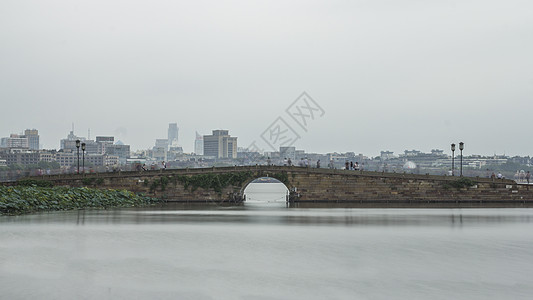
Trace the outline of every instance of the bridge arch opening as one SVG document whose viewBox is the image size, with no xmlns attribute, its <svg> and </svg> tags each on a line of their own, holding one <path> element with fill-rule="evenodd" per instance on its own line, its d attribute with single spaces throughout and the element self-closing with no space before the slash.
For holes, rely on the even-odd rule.
<svg viewBox="0 0 533 300">
<path fill-rule="evenodd" d="M 243 194 L 245 197 L 245 201 L 249 203 L 285 203 L 289 194 L 289 190 L 286 185 L 277 179 L 270 177 L 261 177 L 255 179 L 248 183 L 244 189 Z"/>
</svg>

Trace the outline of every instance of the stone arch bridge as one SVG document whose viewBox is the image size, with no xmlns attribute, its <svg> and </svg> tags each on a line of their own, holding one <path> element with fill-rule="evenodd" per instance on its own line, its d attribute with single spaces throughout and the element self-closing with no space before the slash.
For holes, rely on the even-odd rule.
<svg viewBox="0 0 533 300">
<path fill-rule="evenodd" d="M 533 186 L 518 184 L 512 180 L 483 178 L 463 178 L 459 177 L 361 171 L 310 168 L 291 166 L 237 166 L 233 167 L 222 167 L 144 171 L 82 174 L 67 174 L 33 177 L 53 182 L 54 185 L 78 187 L 83 186 L 101 188 L 124 189 L 177 202 L 241 202 L 246 185 L 254 179 L 266 176 L 276 178 L 285 184 L 291 193 L 290 201 L 299 202 L 344 202 L 369 203 L 533 203 Z"/>
</svg>

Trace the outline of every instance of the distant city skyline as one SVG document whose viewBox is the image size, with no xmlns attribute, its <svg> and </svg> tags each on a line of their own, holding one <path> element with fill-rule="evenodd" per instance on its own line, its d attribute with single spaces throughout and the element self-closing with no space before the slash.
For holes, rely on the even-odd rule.
<svg viewBox="0 0 533 300">
<path fill-rule="evenodd" d="M 376 157 L 383 149 L 400 153 L 408 148 L 427 152 L 436 147 L 448 153 L 450 143 L 465 142 L 465 154 L 533 155 L 533 140 L 527 136 L 531 130 L 533 46 L 533 2 L 518 0 L 416 1 L 273 1 L 230 2 L 224 1 L 129 1 L 123 6 L 100 0 L 81 2 L 58 0 L 52 6 L 47 1 L 0 1 L 0 86 L 1 112 L 0 137 L 37 127 L 43 148 L 58 148 L 60 139 L 67 135 L 74 121 L 76 135 L 84 136 L 111 135 L 136 149 L 150 149 L 157 138 L 167 138 L 168 123 L 179 123 L 179 143 L 186 152 L 193 152 L 196 131 L 203 135 L 214 129 L 229 129 L 243 147 L 256 143 L 257 147 L 268 150 L 262 134 L 281 117 L 298 133 L 297 148 L 319 153 L 352 151 Z M 292 103 L 304 90 L 321 106 L 320 117 L 304 127 L 286 114 Z"/>
<path fill-rule="evenodd" d="M 426 148 L 416 147 L 406 148 L 395 150 L 391 147 L 384 147 L 375 153 L 366 153 L 354 150 L 355 149 L 341 150 L 334 150 L 322 152 L 298 146 L 298 144 L 294 145 L 297 149 L 302 149 L 309 153 L 338 153 L 353 152 L 357 154 L 362 154 L 371 157 L 375 157 L 380 156 L 382 151 L 388 151 L 393 152 L 395 156 L 402 154 L 406 151 L 417 150 L 428 154 L 434 150 L 441 150 L 446 154 L 451 155 L 451 143 L 446 145 L 448 147 L 430 147 Z M 134 144 L 129 144 L 128 139 L 121 139 L 118 137 L 113 135 L 99 134 L 93 134 L 93 137 L 104 136 L 112 136 L 116 139 L 113 141 L 121 144 L 125 143 L 131 145 L 131 151 L 138 151 L 150 149 L 154 148 L 154 142 L 161 141 L 168 143 L 169 139 L 156 139 L 155 137 L 160 135 L 154 133 L 154 138 L 148 144 L 146 147 L 139 147 Z M 37 130 L 40 137 L 39 141 L 42 147 L 40 149 L 61 149 L 61 141 L 70 134 L 66 134 L 58 139 L 56 143 L 54 143 L 59 145 L 55 147 L 43 147 L 42 131 L 36 128 L 31 129 L 27 129 L 15 131 L 9 134 L 0 136 L 1 138 L 8 137 L 12 134 L 16 134 L 31 133 Z M 522 153 L 514 153 L 504 152 L 500 153 L 494 152 L 490 153 L 480 152 L 471 152 L 468 143 L 465 142 L 465 148 L 464 155 L 480 155 L 489 156 L 496 155 L 519 156 L 533 156 L 533 153 L 525 151 Z M 194 135 L 194 139 L 189 143 L 192 145 L 188 145 L 188 141 L 185 141 L 185 143 L 179 142 L 179 146 L 183 147 L 185 153 L 195 153 L 195 147 L 199 147 L 198 143 L 199 135 L 203 146 L 203 136 L 196 131 Z M 247 142 L 239 142 L 239 148 L 246 148 L 250 144 Z M 272 149 L 261 149 L 267 152 L 272 151 Z M 70 130 L 70 132 L 77 136 L 76 132 Z M 78 138 L 89 139 L 80 135 Z M 167 127 L 171 124 L 177 124 L 176 123 L 167 123 Z M 459 141 L 454 141 L 454 143 L 458 145 Z M 456 155 L 458 154 L 458 150 L 456 150 Z M 55 144 L 53 143 L 45 143 L 48 144 Z M 211 128 L 210 132 L 214 130 Z M 95 140 L 95 138 L 90 140 Z"/>
</svg>

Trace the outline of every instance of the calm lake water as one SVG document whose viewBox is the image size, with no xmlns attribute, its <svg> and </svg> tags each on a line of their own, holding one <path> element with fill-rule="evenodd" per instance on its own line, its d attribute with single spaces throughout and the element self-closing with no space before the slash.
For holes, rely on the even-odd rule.
<svg viewBox="0 0 533 300">
<path fill-rule="evenodd" d="M 495 209 L 386 209 L 329 207 L 307 207 L 287 208 L 284 203 L 267 203 L 256 202 L 234 207 L 211 205 L 171 205 L 141 209 L 69 211 L 0 218 L 0 299 L 531 299 L 533 292 L 533 209 L 523 208 Z"/>
</svg>

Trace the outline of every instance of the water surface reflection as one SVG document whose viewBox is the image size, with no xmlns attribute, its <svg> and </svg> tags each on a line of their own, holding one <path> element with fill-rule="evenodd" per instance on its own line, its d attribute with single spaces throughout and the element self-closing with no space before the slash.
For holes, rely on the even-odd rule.
<svg viewBox="0 0 533 300">
<path fill-rule="evenodd" d="M 300 205 L 296 207 L 290 207 L 284 203 L 257 203 L 238 205 L 193 204 L 171 203 L 155 207 L 145 208 L 98 210 L 86 210 L 39 213 L 22 216 L 7 216 L 0 219 L 0 223 L 74 223 L 78 225 L 91 224 L 164 224 L 168 223 L 183 224 L 230 223 L 251 225 L 255 224 L 284 225 L 382 226 L 445 226 L 486 225 L 504 223 L 531 223 L 533 219 L 532 209 L 524 208 L 500 209 L 485 209 L 455 208 L 439 209 L 423 208 L 419 209 L 399 208 L 360 208 L 343 205 Z"/>
<path fill-rule="evenodd" d="M 315 299 L 529 299 L 533 293 L 533 238 L 532 231 L 533 210 L 526 208 L 489 209 L 441 208 L 392 208 L 388 209 L 339 206 L 308 206 L 262 205 L 258 203 L 233 206 L 172 204 L 141 209 L 88 210 L 42 213 L 20 216 L 0 216 L 0 298 L 13 299 Z"/>
</svg>

